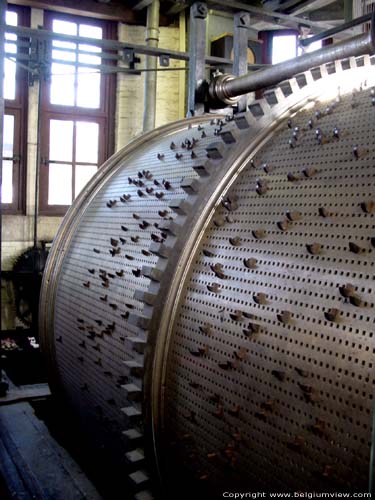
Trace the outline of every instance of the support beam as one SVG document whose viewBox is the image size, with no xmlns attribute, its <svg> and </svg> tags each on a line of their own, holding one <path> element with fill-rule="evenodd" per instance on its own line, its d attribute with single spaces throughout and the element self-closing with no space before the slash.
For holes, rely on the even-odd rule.
<svg viewBox="0 0 375 500">
<path fill-rule="evenodd" d="M 250 14 L 244 11 L 240 11 L 234 15 L 233 46 L 233 75 L 238 76 L 245 75 L 248 71 L 247 55 L 248 43 L 248 30 L 250 26 Z M 247 98 L 244 94 L 238 102 L 238 111 L 245 111 Z"/>
<path fill-rule="evenodd" d="M 146 58 L 146 70 L 145 79 L 144 102 L 143 127 L 143 131 L 146 132 L 155 128 L 156 107 L 157 65 L 157 58 L 149 55 Z M 157 48 L 159 40 L 159 16 L 160 4 L 159 0 L 152 0 L 151 4 L 148 8 L 147 16 L 146 43 L 149 47 Z"/>
<path fill-rule="evenodd" d="M 273 11 L 270 11 L 249 5 L 236 1 L 232 1 L 229 3 L 225 0 L 208 0 L 208 3 L 217 6 L 219 5 L 225 8 L 231 7 L 231 9 L 249 12 L 258 18 L 275 23 L 276 18 L 281 24 L 297 29 L 300 24 L 310 27 L 317 34 L 325 29 L 318 23 L 294 16 L 288 15 Z"/>
<path fill-rule="evenodd" d="M 46 0 L 12 0 L 12 4 L 34 8 L 56 11 L 67 14 L 78 15 L 100 19 L 118 21 L 130 24 L 144 24 L 145 17 L 143 13 L 135 11 L 125 5 L 125 2 L 121 3 L 112 3 L 108 4 L 97 2 L 90 0 L 79 0 L 79 3 L 75 0 L 54 0 L 53 2 Z"/>
<path fill-rule="evenodd" d="M 190 10 L 189 53 L 190 53 L 189 66 L 188 95 L 188 116 L 193 116 L 203 114 L 205 110 L 204 106 L 206 83 L 205 73 L 206 39 L 206 19 L 208 11 L 206 3 L 197 2 L 192 5 Z"/>
<path fill-rule="evenodd" d="M 151 5 L 153 0 L 140 0 L 135 6 L 134 4 L 133 10 L 138 11 L 139 11 Z"/>
</svg>

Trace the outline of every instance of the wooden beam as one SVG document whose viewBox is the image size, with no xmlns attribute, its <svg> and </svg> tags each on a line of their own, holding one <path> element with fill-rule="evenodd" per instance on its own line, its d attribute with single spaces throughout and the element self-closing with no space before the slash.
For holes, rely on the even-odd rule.
<svg viewBox="0 0 375 500">
<path fill-rule="evenodd" d="M 51 2 L 47 0 L 12 0 L 8 3 L 28 7 L 59 12 L 74 15 L 80 15 L 105 20 L 119 21 L 129 24 L 145 24 L 145 16 L 143 12 L 137 12 L 126 6 L 122 3 L 113 2 L 106 4 L 89 0 L 55 0 Z"/>
</svg>

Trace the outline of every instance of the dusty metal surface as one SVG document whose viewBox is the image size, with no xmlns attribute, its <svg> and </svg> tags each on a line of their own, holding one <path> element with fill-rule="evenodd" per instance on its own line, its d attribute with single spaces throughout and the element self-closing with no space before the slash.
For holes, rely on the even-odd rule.
<svg viewBox="0 0 375 500">
<path fill-rule="evenodd" d="M 229 120 L 202 117 L 200 125 L 197 119 L 151 133 L 113 159 L 73 207 L 60 231 L 48 264 L 42 294 L 42 340 L 51 368 L 68 398 L 97 438 L 123 457 L 132 481 L 141 491 L 149 482 L 144 456 L 148 457 L 155 474 L 164 480 L 158 496 L 176 498 L 175 484 L 184 484 L 184 490 L 206 488 L 211 492 L 245 487 L 251 490 L 366 490 L 374 377 L 373 309 L 374 223 L 374 69 L 373 60 L 362 58 L 324 67 L 301 75 L 250 106 L 250 111 Z"/>
</svg>

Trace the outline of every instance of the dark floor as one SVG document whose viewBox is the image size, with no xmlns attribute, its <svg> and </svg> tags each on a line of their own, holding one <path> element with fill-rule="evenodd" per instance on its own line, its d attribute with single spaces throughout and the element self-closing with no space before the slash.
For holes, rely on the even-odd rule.
<svg viewBox="0 0 375 500">
<path fill-rule="evenodd" d="M 73 459 L 98 491 L 104 500 L 114 500 L 120 498 L 127 498 L 124 489 L 124 471 L 122 465 L 113 463 L 104 449 L 95 449 L 90 440 L 77 425 L 77 419 L 62 402 L 53 396 L 28 400 L 26 404 L 30 405 L 37 418 L 42 423 L 47 427 L 51 436 Z M 27 334 L 24 330 L 12 333 L 12 337 L 20 348 L 13 351 L 2 351 L 1 355 L 2 367 L 12 384 L 18 387 L 24 385 L 37 384 L 48 381 L 43 365 L 43 361 L 39 349 L 32 348 L 27 338 Z M 5 500 L 16 497 L 9 495 L 4 478 L 0 475 L 0 498 Z M 2 331 L 2 338 L 10 338 L 9 331 L 5 337 Z M 18 498 L 26 500 L 27 494 Z"/>
</svg>

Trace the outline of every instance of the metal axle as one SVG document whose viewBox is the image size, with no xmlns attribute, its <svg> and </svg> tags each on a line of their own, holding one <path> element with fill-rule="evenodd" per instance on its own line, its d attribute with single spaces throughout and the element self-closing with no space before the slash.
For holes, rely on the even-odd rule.
<svg viewBox="0 0 375 500">
<path fill-rule="evenodd" d="M 212 81 L 209 88 L 209 95 L 214 105 L 230 105 L 236 102 L 238 97 L 244 94 L 269 87 L 294 76 L 311 68 L 330 62 L 351 57 L 356 57 L 367 54 L 373 54 L 375 50 L 375 12 L 372 17 L 370 32 L 337 43 L 333 45 L 327 46 L 321 49 L 275 65 L 264 70 L 251 73 L 238 77 L 226 74 L 215 77 Z"/>
</svg>

